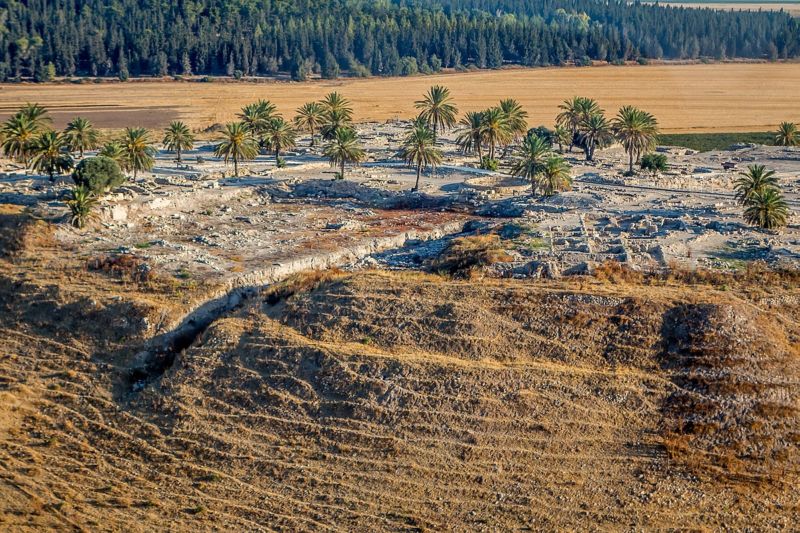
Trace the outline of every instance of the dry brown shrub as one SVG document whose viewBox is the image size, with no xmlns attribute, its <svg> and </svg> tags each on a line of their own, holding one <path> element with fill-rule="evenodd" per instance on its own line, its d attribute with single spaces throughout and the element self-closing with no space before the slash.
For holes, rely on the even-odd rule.
<svg viewBox="0 0 800 533">
<path fill-rule="evenodd" d="M 342 270 L 335 268 L 324 270 L 311 270 L 297 273 L 290 276 L 284 281 L 274 284 L 266 293 L 266 300 L 270 305 L 274 305 L 279 302 L 285 300 L 298 293 L 308 292 L 312 291 L 324 283 L 344 275 Z"/>
<path fill-rule="evenodd" d="M 704 285 L 725 290 L 732 289 L 797 288 L 800 284 L 800 269 L 772 268 L 762 261 L 753 261 L 741 270 L 731 272 L 700 268 L 691 269 L 677 262 L 672 262 L 665 268 L 651 268 L 644 271 L 637 271 L 615 260 L 608 260 L 595 268 L 594 277 L 599 280 L 611 283 L 642 284 L 655 285 L 668 283 L 682 285 Z"/>
<path fill-rule="evenodd" d="M 614 260 L 608 260 L 596 267 L 594 274 L 598 280 L 614 283 L 633 283 L 638 284 L 643 282 L 645 278 L 644 274 L 634 270 Z"/>
<path fill-rule="evenodd" d="M 456 277 L 470 278 L 477 269 L 498 263 L 512 260 L 502 245 L 500 237 L 495 234 L 489 234 L 455 238 L 449 244 L 430 264 L 430 268 L 434 271 L 447 274 Z"/>
<path fill-rule="evenodd" d="M 148 283 L 153 280 L 154 276 L 153 272 L 147 263 L 140 258 L 132 254 L 121 254 L 115 255 L 100 256 L 89 260 L 87 264 L 88 270 L 95 271 L 100 271 L 122 280 L 135 283 Z"/>
</svg>

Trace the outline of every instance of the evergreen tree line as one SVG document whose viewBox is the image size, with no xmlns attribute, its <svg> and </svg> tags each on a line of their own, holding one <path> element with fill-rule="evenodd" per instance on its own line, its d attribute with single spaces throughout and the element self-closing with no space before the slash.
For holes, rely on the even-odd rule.
<svg viewBox="0 0 800 533">
<path fill-rule="evenodd" d="M 584 64 L 593 59 L 614 62 L 639 59 L 754 58 L 784 59 L 800 55 L 800 22 L 781 12 L 726 12 L 613 1 L 581 0 L 31 0 L 0 1 L 0 80 L 28 79 L 46 80 L 56 76 L 75 76 L 216 75 L 242 76 L 287 73 L 300 80 L 315 72 L 332 79 L 345 70 L 351 75 L 406 75 L 462 67 L 495 68 L 508 63 L 532 66 L 560 65 L 571 62 Z"/>
</svg>

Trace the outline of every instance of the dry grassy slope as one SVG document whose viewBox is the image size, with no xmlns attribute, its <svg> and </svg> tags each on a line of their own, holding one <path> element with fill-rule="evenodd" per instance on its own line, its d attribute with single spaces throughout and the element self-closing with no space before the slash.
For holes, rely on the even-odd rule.
<svg viewBox="0 0 800 533">
<path fill-rule="evenodd" d="M 114 321 L 136 308 L 151 317 L 171 304 L 92 273 L 44 290 L 46 271 L 17 263 L 2 262 L 0 360 L 0 528 L 14 530 L 59 528 L 161 530 L 167 522 L 176 530 L 238 529 L 257 530 L 444 530 L 692 528 L 776 528 L 797 523 L 798 353 L 798 289 L 782 290 L 779 298 L 759 300 L 700 287 L 615 285 L 592 282 L 446 281 L 437 277 L 367 272 L 338 278 L 276 304 L 260 301 L 213 324 L 158 382 L 136 395 L 118 393 L 137 343 L 149 333 L 134 322 L 121 338 Z M 81 300 L 91 279 L 97 283 L 94 309 Z"/>
</svg>

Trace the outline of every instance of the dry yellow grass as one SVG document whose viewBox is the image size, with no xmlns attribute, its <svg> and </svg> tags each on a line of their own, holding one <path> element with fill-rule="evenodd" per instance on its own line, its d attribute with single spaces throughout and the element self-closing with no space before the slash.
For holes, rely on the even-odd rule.
<svg viewBox="0 0 800 533">
<path fill-rule="evenodd" d="M 662 5 L 676 6 L 691 8 L 706 8 L 722 10 L 751 10 L 756 11 L 760 10 L 767 11 L 780 11 L 781 9 L 794 16 L 800 16 L 800 3 L 796 2 L 791 3 L 777 2 L 766 2 L 762 3 L 756 2 L 661 2 Z"/>
<path fill-rule="evenodd" d="M 51 108 L 58 126 L 77 114 L 88 117 L 101 127 L 119 127 L 136 124 L 151 127 L 164 126 L 170 119 L 181 118 L 197 129 L 232 120 L 241 106 L 259 98 L 267 98 L 274 102 L 282 113 L 290 115 L 304 102 L 320 98 L 329 91 L 340 91 L 353 102 L 357 121 L 380 121 L 413 116 L 414 102 L 431 85 L 444 84 L 450 87 L 461 111 L 477 110 L 509 97 L 517 98 L 529 112 L 531 125 L 552 124 L 561 100 L 576 94 L 596 97 L 605 109 L 613 112 L 624 103 L 645 107 L 658 117 L 665 132 L 763 131 L 772 129 L 783 120 L 800 121 L 800 110 L 797 106 L 797 88 L 800 84 L 800 65 L 787 63 L 773 64 L 731 63 L 727 64 L 667 65 L 581 68 L 514 69 L 404 78 L 383 78 L 295 83 L 186 83 L 162 81 L 140 81 L 123 84 L 113 83 L 102 84 L 0 85 L 0 114 L 9 112 L 26 101 L 36 101 Z"/>
</svg>

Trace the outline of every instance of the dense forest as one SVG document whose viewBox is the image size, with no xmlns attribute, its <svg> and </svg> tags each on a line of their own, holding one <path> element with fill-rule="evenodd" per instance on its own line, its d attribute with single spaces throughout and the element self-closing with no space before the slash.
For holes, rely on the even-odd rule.
<svg viewBox="0 0 800 533">
<path fill-rule="evenodd" d="M 40 82 L 58 76 L 111 76 L 218 75 L 239 76 L 287 74 L 301 80 L 315 72 L 332 79 L 340 75 L 406 75 L 448 68 L 497 68 L 504 64 L 540 66 L 605 60 L 616 63 L 629 60 L 665 59 L 786 58 L 800 55 L 800 21 L 780 12 L 728 12 L 669 7 L 620 1 L 571 0 L 0 0 L 0 80 L 34 79 Z"/>
</svg>

